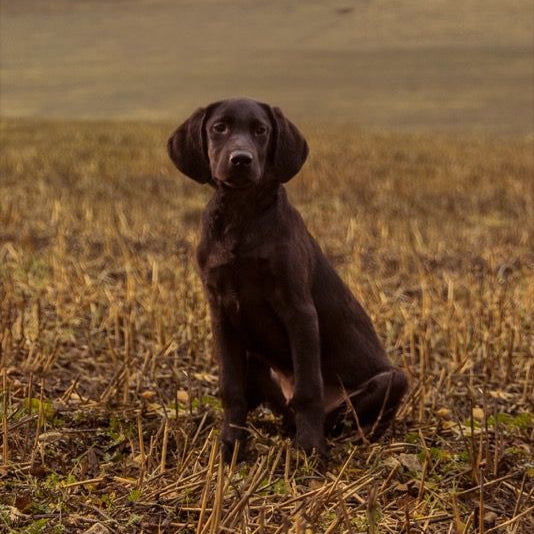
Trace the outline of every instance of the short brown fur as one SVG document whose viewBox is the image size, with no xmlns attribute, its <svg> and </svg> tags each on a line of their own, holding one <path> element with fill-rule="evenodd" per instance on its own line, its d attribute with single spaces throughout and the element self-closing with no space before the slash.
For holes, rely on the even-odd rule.
<svg viewBox="0 0 534 534">
<path fill-rule="evenodd" d="M 296 427 L 296 443 L 305 450 L 326 454 L 325 426 L 335 420 L 349 396 L 359 427 L 372 429 L 374 437 L 379 437 L 393 419 L 408 384 L 403 372 L 391 365 L 367 314 L 332 267 L 307 229 L 300 215 L 289 202 L 283 184 L 296 175 L 307 158 L 308 146 L 298 129 L 275 107 L 249 99 L 229 99 L 199 109 L 173 133 L 168 143 L 169 155 L 181 172 L 201 183 L 209 183 L 216 190 L 203 215 L 202 234 L 197 253 L 197 260 L 210 307 L 215 353 L 220 365 L 220 389 L 224 411 L 222 438 L 224 457 L 230 459 L 236 442 L 244 452 L 247 412 L 263 402 L 284 415 L 285 420 Z"/>
</svg>

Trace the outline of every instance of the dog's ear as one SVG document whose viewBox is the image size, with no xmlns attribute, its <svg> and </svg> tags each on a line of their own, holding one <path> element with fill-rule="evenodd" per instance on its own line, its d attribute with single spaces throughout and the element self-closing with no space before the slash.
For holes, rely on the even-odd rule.
<svg viewBox="0 0 534 534">
<path fill-rule="evenodd" d="M 277 107 L 266 106 L 270 114 L 273 130 L 272 135 L 270 155 L 270 163 L 273 175 L 281 182 L 287 182 L 298 173 L 307 158 L 309 150 L 306 140 L 294 124 L 285 117 L 281 110 Z"/>
<path fill-rule="evenodd" d="M 199 108 L 182 124 L 178 127 L 169 139 L 167 145 L 169 155 L 171 159 L 180 172 L 200 183 L 207 183 L 212 182 L 212 179 L 207 151 L 204 128 L 208 111 L 212 106 L 205 108 Z"/>
</svg>

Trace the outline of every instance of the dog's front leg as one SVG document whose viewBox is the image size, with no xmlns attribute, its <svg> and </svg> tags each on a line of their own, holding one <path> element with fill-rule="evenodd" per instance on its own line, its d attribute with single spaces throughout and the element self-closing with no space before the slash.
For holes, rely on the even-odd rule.
<svg viewBox="0 0 534 534">
<path fill-rule="evenodd" d="M 296 435 L 296 443 L 307 452 L 315 451 L 321 455 L 326 454 L 326 448 L 324 434 L 324 397 L 321 364 L 319 330 L 317 314 L 313 303 L 301 304 L 285 309 L 285 322 L 289 338 L 294 375 L 294 393 L 290 404 L 295 413 Z"/>
<path fill-rule="evenodd" d="M 246 397 L 246 352 L 240 341 L 240 337 L 236 333 L 223 310 L 216 305 L 210 305 L 215 355 L 220 367 L 220 376 L 219 383 L 224 415 L 223 425 L 221 435 L 223 458 L 228 464 L 231 460 L 237 442 L 239 445 L 239 458 L 243 457 L 245 446 L 246 434 L 245 427 L 248 408 Z"/>
</svg>

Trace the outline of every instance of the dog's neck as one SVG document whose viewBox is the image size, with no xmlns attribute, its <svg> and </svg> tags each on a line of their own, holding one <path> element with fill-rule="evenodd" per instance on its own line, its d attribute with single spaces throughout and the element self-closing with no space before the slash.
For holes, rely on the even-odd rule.
<svg viewBox="0 0 534 534">
<path fill-rule="evenodd" d="M 224 241 L 232 248 L 246 247 L 255 226 L 254 222 L 260 219 L 282 202 L 286 201 L 286 193 L 284 187 L 278 183 L 271 182 L 262 186 L 255 186 L 244 189 L 232 189 L 222 186 L 216 187 L 215 193 L 208 206 L 209 216 L 205 220 L 210 222 L 208 232 L 219 242 Z M 256 241 L 260 236 L 255 236 Z"/>
<path fill-rule="evenodd" d="M 261 216 L 278 202 L 281 196 L 285 196 L 285 191 L 282 185 L 276 182 L 271 182 L 264 185 L 259 185 L 241 189 L 234 189 L 221 185 L 217 186 L 209 206 L 211 211 L 216 217 L 220 218 L 220 222 L 225 225 L 229 225 L 244 223 L 255 219 Z"/>
</svg>

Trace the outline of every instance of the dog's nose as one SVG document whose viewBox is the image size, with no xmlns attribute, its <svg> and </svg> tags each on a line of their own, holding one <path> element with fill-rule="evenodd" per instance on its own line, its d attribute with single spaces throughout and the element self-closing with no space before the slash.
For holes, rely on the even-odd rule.
<svg viewBox="0 0 534 534">
<path fill-rule="evenodd" d="M 236 150 L 231 153 L 229 158 L 232 165 L 236 167 L 241 166 L 245 167 L 251 165 L 253 161 L 253 156 L 250 152 L 241 150 Z"/>
</svg>

